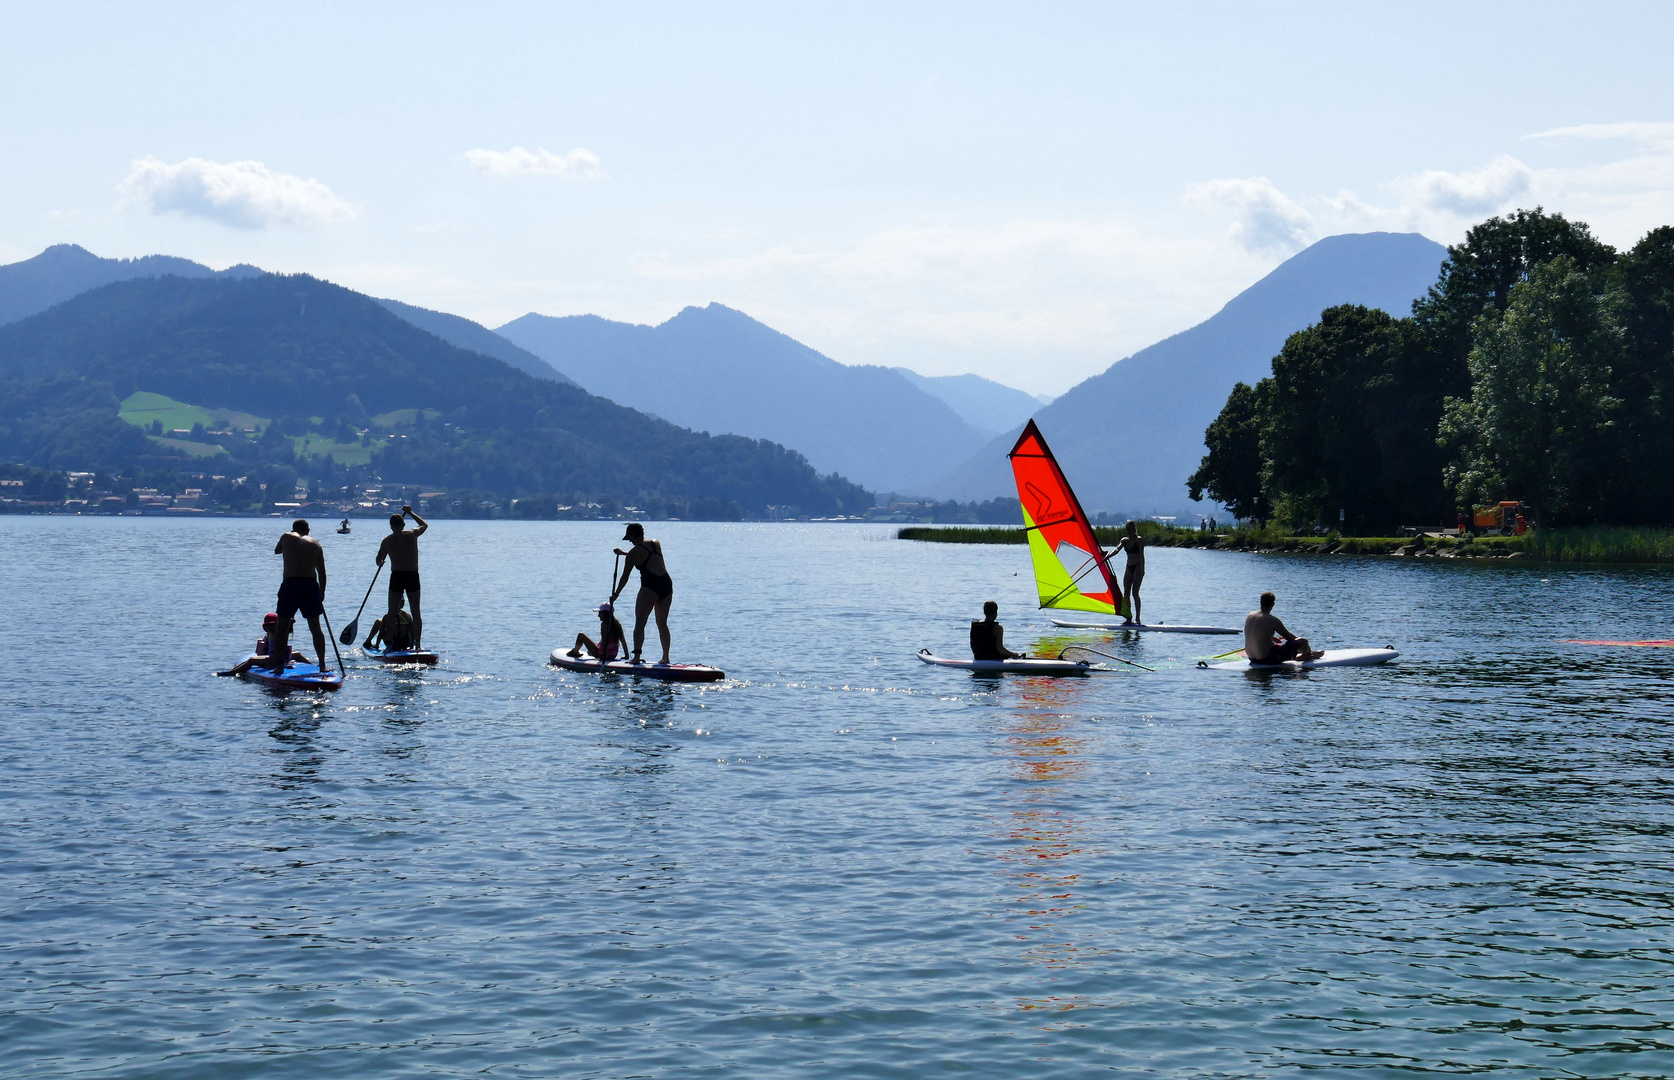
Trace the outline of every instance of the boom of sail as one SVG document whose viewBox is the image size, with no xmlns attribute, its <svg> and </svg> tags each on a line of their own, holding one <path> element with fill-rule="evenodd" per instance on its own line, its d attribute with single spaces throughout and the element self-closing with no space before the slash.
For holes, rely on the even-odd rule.
<svg viewBox="0 0 1674 1080">
<path fill-rule="evenodd" d="M 1081 506 L 1034 421 L 1030 420 L 1009 455 L 1021 505 L 1036 582 L 1040 607 L 1117 614 L 1121 594 L 1106 557 Z"/>
</svg>

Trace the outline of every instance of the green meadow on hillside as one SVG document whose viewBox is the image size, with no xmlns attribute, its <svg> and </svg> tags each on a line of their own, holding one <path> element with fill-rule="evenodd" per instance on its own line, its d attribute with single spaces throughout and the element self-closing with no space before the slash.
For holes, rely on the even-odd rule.
<svg viewBox="0 0 1674 1080">
<path fill-rule="evenodd" d="M 212 457 L 227 453 L 226 447 L 214 442 L 204 442 L 149 433 L 155 421 L 167 432 L 202 424 L 211 435 L 218 434 L 215 427 L 238 434 L 263 432 L 273 423 L 271 419 L 229 409 L 211 409 L 176 400 L 163 394 L 138 390 L 120 403 L 120 418 L 145 430 L 152 443 L 196 457 Z M 339 466 L 369 465 L 373 452 L 385 446 L 388 440 L 375 438 L 365 447 L 358 441 L 345 443 L 318 432 L 288 435 L 297 458 L 330 456 Z M 415 410 L 400 410 L 373 419 L 374 426 L 388 426 L 398 423 L 411 423 Z M 309 423 L 318 426 L 322 417 L 308 417 Z M 441 414 L 426 410 L 426 418 L 432 418 Z"/>
</svg>

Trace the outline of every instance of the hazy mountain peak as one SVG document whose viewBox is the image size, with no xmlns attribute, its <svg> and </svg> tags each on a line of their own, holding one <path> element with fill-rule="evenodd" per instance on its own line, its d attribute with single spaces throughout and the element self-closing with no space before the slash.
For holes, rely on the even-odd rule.
<svg viewBox="0 0 1674 1080">
<path fill-rule="evenodd" d="M 530 313 L 499 328 L 499 333 L 570 374 L 589 391 L 695 429 L 772 440 L 802 452 L 821 472 L 835 471 L 880 490 L 917 491 L 971 453 L 986 434 L 966 422 L 944 402 L 888 368 L 844 365 L 742 312 L 718 303 L 687 307 L 657 326 L 618 323 L 590 316 L 550 317 Z"/>
<path fill-rule="evenodd" d="M 1230 300 L 1212 318 L 1131 355 L 1083 382 L 1034 414 L 1087 510 L 1138 514 L 1193 514 L 1206 508 L 1187 499 L 1184 484 L 1204 453 L 1203 434 L 1236 382 L 1254 383 L 1269 373 L 1271 360 L 1289 335 L 1315 322 L 1324 308 L 1345 303 L 1364 304 L 1402 317 L 1436 279 L 1447 249 L 1419 234 L 1379 232 L 1330 236 L 1301 251 Z M 936 494 L 961 498 L 989 498 L 1012 490 L 1005 456 L 1015 439 L 1015 429 L 989 443 L 937 487 Z"/>
<path fill-rule="evenodd" d="M 151 255 L 127 259 L 102 258 L 73 243 L 51 245 L 35 257 L 0 267 L 0 324 L 5 324 L 45 310 L 92 289 L 123 280 L 170 275 L 188 278 L 228 277 L 245 278 L 264 274 L 259 268 L 243 263 L 219 272 L 191 260 L 174 256 Z"/>
</svg>

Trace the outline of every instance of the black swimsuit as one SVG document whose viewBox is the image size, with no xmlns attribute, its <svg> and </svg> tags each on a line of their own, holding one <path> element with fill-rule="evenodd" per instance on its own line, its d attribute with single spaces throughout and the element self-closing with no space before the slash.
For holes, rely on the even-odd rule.
<svg viewBox="0 0 1674 1080">
<path fill-rule="evenodd" d="M 641 584 L 642 588 L 650 589 L 660 599 L 665 599 L 672 596 L 673 586 L 671 577 L 665 573 L 659 574 L 651 571 L 648 564 L 653 551 L 648 545 L 637 544 L 634 546 L 643 546 L 648 553 L 646 560 L 639 568 Z"/>
</svg>

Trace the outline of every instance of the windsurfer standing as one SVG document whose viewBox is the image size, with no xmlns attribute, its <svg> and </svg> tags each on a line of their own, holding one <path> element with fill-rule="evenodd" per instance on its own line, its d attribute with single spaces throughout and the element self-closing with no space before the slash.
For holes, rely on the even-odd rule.
<svg viewBox="0 0 1674 1080">
<path fill-rule="evenodd" d="M 1294 636 L 1272 612 L 1276 599 L 1275 594 L 1269 591 L 1260 595 L 1260 610 L 1251 612 L 1246 617 L 1244 628 L 1246 657 L 1251 664 L 1277 665 L 1292 660 L 1310 660 L 1319 658 L 1324 653 L 1313 651 L 1307 639 Z"/>
<path fill-rule="evenodd" d="M 982 661 L 987 660 L 1022 659 L 1026 655 L 1008 650 L 1003 643 L 1003 626 L 997 622 L 998 605 L 994 600 L 983 604 L 984 620 L 971 622 L 970 643 L 974 660 Z"/>
<path fill-rule="evenodd" d="M 1126 551 L 1126 563 L 1122 582 L 1123 607 L 1126 612 L 1123 625 L 1130 625 L 1143 622 L 1140 609 L 1140 590 L 1145 571 L 1145 540 L 1138 534 L 1136 521 L 1130 520 L 1125 523 L 1126 535 L 1120 538 L 1116 546 L 1107 554 L 1107 558 Z"/>
</svg>

